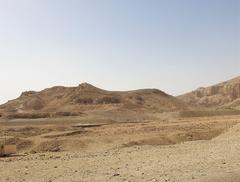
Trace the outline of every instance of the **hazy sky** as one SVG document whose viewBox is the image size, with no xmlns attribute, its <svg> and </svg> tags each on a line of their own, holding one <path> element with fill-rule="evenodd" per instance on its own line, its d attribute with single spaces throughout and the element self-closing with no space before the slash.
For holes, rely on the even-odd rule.
<svg viewBox="0 0 240 182">
<path fill-rule="evenodd" d="M 23 90 L 38 90 L 57 85 L 73 86 L 85 81 L 100 87 L 111 90 L 125 90 L 141 88 L 157 88 L 174 95 L 181 94 L 202 86 L 207 86 L 240 75 L 240 0 L 0 0 L 0 103 L 18 97 Z"/>
</svg>

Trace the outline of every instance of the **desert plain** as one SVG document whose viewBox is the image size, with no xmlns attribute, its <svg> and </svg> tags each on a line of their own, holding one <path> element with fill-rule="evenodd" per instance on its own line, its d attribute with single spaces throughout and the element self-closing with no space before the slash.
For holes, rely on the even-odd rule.
<svg viewBox="0 0 240 182">
<path fill-rule="evenodd" d="M 95 123 L 85 122 L 78 118 L 72 118 L 49 121 L 50 120 L 26 120 L 6 122 L 1 122 L 1 134 L 4 133 L 15 138 L 7 139 L 9 143 L 14 143 L 18 145 L 19 153 L 10 157 L 0 159 L 1 166 L 0 175 L 0 181 L 214 181 L 238 181 L 240 172 L 240 120 L 239 116 L 225 116 L 217 117 L 185 118 L 184 119 L 178 118 L 152 120 L 150 119 L 136 122 L 110 123 L 103 123 L 94 127 Z"/>
<path fill-rule="evenodd" d="M 239 86 L 239 78 L 215 86 L 198 90 L 183 96 L 173 97 L 155 89 L 126 92 L 112 92 L 101 90 L 90 85 L 83 84 L 75 88 L 69 88 L 57 87 L 39 92 L 24 92 L 20 97 L 1 106 L 0 133 L 1 139 L 6 144 L 17 144 L 17 154 L 0 158 L 0 181 L 18 182 L 29 181 L 40 182 L 67 181 L 80 182 L 103 181 L 132 182 L 147 181 L 158 182 L 217 181 L 221 182 L 230 181 L 234 182 L 240 181 L 240 131 L 239 92 L 235 91 Z"/>
</svg>

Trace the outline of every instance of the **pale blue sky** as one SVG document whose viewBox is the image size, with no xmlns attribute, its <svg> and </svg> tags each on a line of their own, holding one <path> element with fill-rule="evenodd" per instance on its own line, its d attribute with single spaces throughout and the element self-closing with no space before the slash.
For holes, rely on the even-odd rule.
<svg viewBox="0 0 240 182">
<path fill-rule="evenodd" d="M 111 90 L 126 90 L 142 88 L 158 88 L 170 94 L 176 95 L 193 90 L 201 86 L 207 86 L 240 75 L 240 0 L 0 0 L 0 103 L 18 97 L 23 90 L 38 90 L 57 85 L 73 86 L 85 81 L 100 87 Z"/>
</svg>

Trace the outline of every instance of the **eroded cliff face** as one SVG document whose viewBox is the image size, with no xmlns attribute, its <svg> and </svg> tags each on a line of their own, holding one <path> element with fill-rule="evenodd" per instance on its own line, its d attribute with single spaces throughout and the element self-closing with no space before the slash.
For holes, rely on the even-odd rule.
<svg viewBox="0 0 240 182">
<path fill-rule="evenodd" d="M 238 107 L 238 104 L 235 103 L 240 99 L 240 77 L 237 77 L 237 78 L 221 83 L 220 84 L 209 87 L 204 88 L 202 87 L 190 93 L 180 96 L 178 97 L 188 103 L 192 104 L 196 104 L 201 106 L 205 106 L 209 107 L 214 106 L 226 106 L 230 107 L 234 105 L 234 107 Z"/>
</svg>

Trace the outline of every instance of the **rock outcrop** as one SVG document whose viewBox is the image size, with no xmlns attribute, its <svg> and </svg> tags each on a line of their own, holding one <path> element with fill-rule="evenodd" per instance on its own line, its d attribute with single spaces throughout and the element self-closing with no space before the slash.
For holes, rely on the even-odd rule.
<svg viewBox="0 0 240 182">
<path fill-rule="evenodd" d="M 197 105 L 207 107 L 229 107 L 238 108 L 240 105 L 240 77 L 218 84 L 213 86 L 207 87 L 206 88 L 202 87 L 190 93 L 188 93 L 184 95 L 179 96 L 178 98 L 188 103 L 193 105 Z"/>
<path fill-rule="evenodd" d="M 159 90 L 155 89 L 146 89 L 131 91 L 109 91 L 97 88 L 87 83 L 83 83 L 76 87 L 64 87 L 60 86 L 49 88 L 39 92 L 31 91 L 26 92 L 22 93 L 20 97 L 5 104 L 0 106 L 0 113 L 11 117 L 18 118 L 24 117 L 25 118 L 33 118 L 55 116 L 59 116 L 59 113 L 68 116 L 76 115 L 93 111 L 123 110 L 127 110 L 139 112 L 145 112 L 143 111 L 153 112 L 174 111 L 183 109 L 185 106 L 183 102 Z"/>
</svg>

